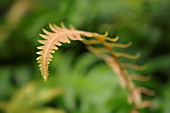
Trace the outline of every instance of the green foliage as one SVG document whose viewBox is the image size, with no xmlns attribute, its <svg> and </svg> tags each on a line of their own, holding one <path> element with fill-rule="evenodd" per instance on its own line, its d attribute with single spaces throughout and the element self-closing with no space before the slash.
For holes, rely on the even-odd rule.
<svg viewBox="0 0 170 113">
<path fill-rule="evenodd" d="M 62 94 L 63 92 L 63 88 L 50 87 L 42 87 L 43 85 L 39 83 L 39 84 L 35 82 L 31 82 L 25 85 L 21 88 L 14 94 L 13 93 L 11 100 L 7 102 L 1 102 L 0 105 L 0 109 L 6 112 L 7 113 L 15 113 L 13 112 L 21 113 L 25 112 L 26 113 L 41 113 L 39 112 L 46 113 L 66 113 L 62 110 L 56 109 L 57 108 L 44 107 L 43 104 L 48 102 L 49 101 Z M 34 98 L 35 97 L 37 98 Z"/>
<path fill-rule="evenodd" d="M 49 81 L 53 82 L 53 84 L 57 84 L 60 86 L 64 86 L 66 89 L 66 91 L 63 97 L 63 98 L 65 109 L 67 109 L 69 113 L 106 113 L 115 112 L 119 113 L 129 111 L 131 107 L 128 104 L 126 100 L 126 91 L 122 89 L 119 85 L 119 83 L 118 79 L 110 69 L 109 67 L 100 61 L 93 55 L 88 53 L 82 55 L 81 57 L 74 59 L 74 56 L 69 56 L 70 53 L 64 54 L 59 53 L 54 56 L 54 58 L 51 67 L 51 71 L 53 71 L 53 73 L 50 77 Z M 124 108 L 122 108 L 122 105 L 124 105 Z M 76 60 L 76 63 L 73 61 Z M 64 64 L 63 62 L 62 60 L 64 60 Z M 86 61 L 88 60 L 89 62 Z"/>
</svg>

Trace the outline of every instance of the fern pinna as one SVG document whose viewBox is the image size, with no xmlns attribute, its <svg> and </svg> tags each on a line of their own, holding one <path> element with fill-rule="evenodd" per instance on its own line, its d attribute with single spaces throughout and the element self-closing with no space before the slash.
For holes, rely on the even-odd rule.
<svg viewBox="0 0 170 113">
<path fill-rule="evenodd" d="M 133 78 L 143 81 L 145 81 L 149 79 L 140 75 L 129 75 L 127 71 L 126 70 L 127 67 L 130 68 L 137 70 L 141 70 L 145 68 L 143 67 L 128 63 L 122 63 L 117 59 L 120 57 L 124 57 L 130 59 L 135 59 L 139 57 L 139 53 L 135 54 L 137 55 L 132 55 L 124 53 L 116 52 L 112 49 L 116 47 L 121 48 L 126 48 L 130 46 L 131 42 L 127 44 L 121 44 L 115 43 L 119 38 L 120 37 L 113 38 L 109 38 L 107 32 L 103 35 L 97 33 L 93 33 L 84 31 L 77 30 L 73 27 L 71 25 L 70 29 L 66 28 L 62 22 L 61 27 L 59 27 L 54 24 L 49 24 L 49 26 L 52 31 L 52 32 L 46 31 L 48 30 L 42 29 L 45 34 L 40 34 L 41 37 L 45 39 L 46 40 L 38 40 L 39 42 L 40 43 L 44 45 L 37 47 L 41 51 L 37 52 L 37 54 L 41 55 L 37 58 L 42 76 L 43 76 L 44 81 L 48 81 L 47 80 L 49 74 L 48 69 L 48 67 L 53 58 L 52 53 L 55 53 L 55 50 L 58 50 L 58 46 L 61 46 L 63 42 L 64 43 L 70 43 L 70 40 L 79 40 L 83 42 L 83 43 L 87 45 L 88 50 L 95 54 L 97 56 L 103 59 L 108 65 L 118 76 L 120 80 L 121 86 L 128 89 L 128 99 L 130 103 L 134 105 L 134 109 L 133 112 L 137 112 L 138 110 L 139 109 L 150 105 L 152 103 L 149 101 L 142 101 L 142 93 L 146 94 L 147 95 L 153 95 L 153 92 L 146 88 L 142 87 L 136 86 L 133 81 Z M 82 38 L 82 36 L 92 38 L 90 39 L 86 39 Z M 99 46 L 95 48 L 94 45 L 103 45 L 99 47 Z"/>
</svg>

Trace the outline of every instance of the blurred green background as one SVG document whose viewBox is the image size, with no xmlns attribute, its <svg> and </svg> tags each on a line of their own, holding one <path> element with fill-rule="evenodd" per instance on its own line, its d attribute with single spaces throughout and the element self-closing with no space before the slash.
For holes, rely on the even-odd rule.
<svg viewBox="0 0 170 113">
<path fill-rule="evenodd" d="M 70 23 L 78 29 L 93 32 L 97 32 L 103 34 L 108 31 L 110 37 L 120 36 L 119 43 L 126 43 L 129 41 L 134 42 L 131 48 L 117 50 L 133 54 L 138 51 L 141 52 L 141 57 L 134 63 L 141 64 L 147 64 L 148 68 L 141 74 L 149 75 L 153 78 L 148 82 L 137 82 L 137 84 L 147 87 L 155 91 L 155 97 L 143 97 L 150 100 L 154 103 L 152 107 L 141 110 L 141 113 L 170 113 L 170 28 L 170 0 L 0 0 L 0 113 L 65 113 L 63 112 L 71 113 L 128 113 L 132 107 L 127 102 L 126 95 L 126 91 L 119 86 L 118 78 L 103 61 L 87 51 L 84 44 L 80 42 L 73 42 L 70 44 L 64 44 L 54 55 L 53 61 L 50 65 L 50 75 L 47 83 L 43 82 L 36 60 L 36 47 L 40 45 L 37 40 L 41 38 L 37 35 L 42 32 L 42 28 L 48 28 L 48 23 L 55 23 L 58 25 L 63 21 L 67 27 Z"/>
</svg>

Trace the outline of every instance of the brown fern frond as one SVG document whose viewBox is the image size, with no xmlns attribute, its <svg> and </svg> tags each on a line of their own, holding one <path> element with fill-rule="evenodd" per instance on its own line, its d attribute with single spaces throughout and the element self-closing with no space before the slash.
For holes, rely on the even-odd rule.
<svg viewBox="0 0 170 113">
<path fill-rule="evenodd" d="M 86 44 L 88 49 L 97 56 L 103 59 L 108 65 L 118 76 L 120 80 L 121 86 L 128 89 L 129 92 L 128 97 L 130 103 L 134 105 L 135 111 L 138 111 L 136 110 L 150 105 L 152 104 L 148 101 L 143 101 L 142 98 L 142 93 L 148 95 L 153 95 L 154 93 L 150 90 L 146 88 L 142 87 L 136 86 L 133 81 L 133 75 L 132 78 L 128 72 L 127 72 L 126 68 L 129 68 L 137 70 L 141 70 L 145 69 L 145 66 L 138 66 L 133 64 L 127 63 L 122 63 L 119 61 L 119 57 L 123 57 L 134 60 L 138 58 L 140 56 L 140 52 L 135 55 L 128 54 L 126 53 L 116 52 L 115 53 L 114 48 L 125 48 L 129 47 L 132 43 L 130 42 L 126 44 L 122 44 L 114 43 L 118 41 L 119 37 L 113 38 L 108 37 L 108 32 L 107 32 L 103 35 L 97 33 L 93 33 L 84 31 L 77 30 L 73 27 L 71 25 L 70 29 L 66 28 L 62 22 L 61 27 L 59 27 L 54 24 L 49 24 L 49 26 L 52 31 L 52 32 L 46 31 L 48 30 L 42 29 L 45 34 L 40 34 L 40 36 L 45 39 L 43 40 L 39 40 L 40 43 L 44 45 L 37 47 L 40 51 L 36 53 L 40 55 L 37 59 L 40 67 L 41 73 L 45 81 L 46 81 L 49 73 L 48 72 L 48 67 L 53 56 L 51 55 L 56 51 L 54 50 L 58 50 L 58 46 L 61 46 L 63 42 L 64 43 L 70 43 L 70 40 L 79 40 Z M 134 78 L 142 81 L 146 81 L 149 79 L 148 78 L 140 76 L 135 76 Z M 83 39 L 81 36 L 89 37 L 93 39 Z M 93 46 L 101 44 L 100 48 L 96 48 Z"/>
</svg>

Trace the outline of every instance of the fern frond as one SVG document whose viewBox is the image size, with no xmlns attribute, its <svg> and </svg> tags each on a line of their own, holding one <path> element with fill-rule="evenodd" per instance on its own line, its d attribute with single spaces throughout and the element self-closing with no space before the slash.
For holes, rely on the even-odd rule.
<svg viewBox="0 0 170 113">
<path fill-rule="evenodd" d="M 43 40 L 37 40 L 43 45 L 38 47 L 37 48 L 41 51 L 37 52 L 37 54 L 41 55 L 37 58 L 43 78 L 46 81 L 48 77 L 49 73 L 48 72 L 48 67 L 53 57 L 52 53 L 55 53 L 55 50 L 58 50 L 58 46 L 61 46 L 63 42 L 64 43 L 70 43 L 70 40 L 77 40 L 81 41 L 85 44 L 86 44 L 88 49 L 97 56 L 103 59 L 118 76 L 120 80 L 121 85 L 125 88 L 127 88 L 129 92 L 128 97 L 130 103 L 134 105 L 135 109 L 135 110 L 150 105 L 150 101 L 143 101 L 142 98 L 142 93 L 146 94 L 147 95 L 153 95 L 153 92 L 146 88 L 137 86 L 134 84 L 133 79 L 127 71 L 126 68 L 129 68 L 137 70 L 142 70 L 146 68 L 143 66 L 138 66 L 133 64 L 120 62 L 118 58 L 123 57 L 134 60 L 138 58 L 140 56 L 140 52 L 135 55 L 128 54 L 126 53 L 116 52 L 112 49 L 115 48 L 125 48 L 129 47 L 132 43 L 130 42 L 126 44 L 122 44 L 114 43 L 118 41 L 119 37 L 113 38 L 109 38 L 108 36 L 108 32 L 107 32 L 103 35 L 97 33 L 93 33 L 84 31 L 77 30 L 73 27 L 71 25 L 70 29 L 66 28 L 62 22 L 61 27 L 59 27 L 54 24 L 49 24 L 49 26 L 52 31 L 52 32 L 46 31 L 48 30 L 43 29 L 44 34 L 40 34 L 40 36 L 45 39 Z M 140 76 L 136 76 L 133 78 L 143 81 L 145 81 L 149 79 L 145 77 Z M 83 39 L 81 36 L 89 37 L 93 39 Z M 96 48 L 93 46 L 100 44 L 100 48 Z"/>
</svg>

